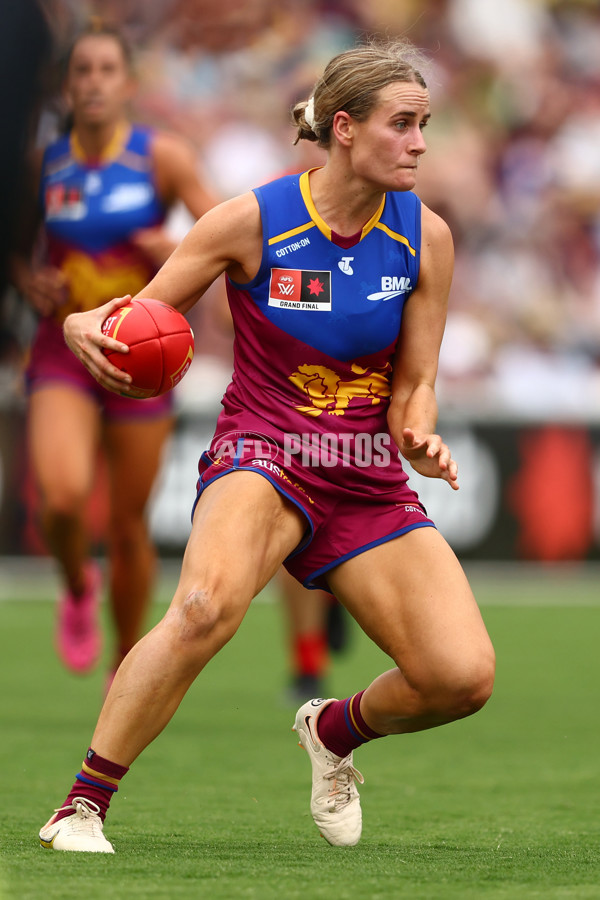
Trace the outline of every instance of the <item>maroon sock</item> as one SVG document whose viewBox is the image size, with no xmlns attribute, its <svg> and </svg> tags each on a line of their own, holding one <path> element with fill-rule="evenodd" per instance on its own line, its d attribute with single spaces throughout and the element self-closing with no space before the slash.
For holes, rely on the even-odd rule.
<svg viewBox="0 0 600 900">
<path fill-rule="evenodd" d="M 324 745 L 337 756 L 344 757 L 361 745 L 371 740 L 385 736 L 376 732 L 367 725 L 360 712 L 360 703 L 364 690 L 350 698 L 333 702 L 326 707 L 319 716 L 317 723 L 318 736 Z"/>
<path fill-rule="evenodd" d="M 89 747 L 80 772 L 77 776 L 73 786 L 56 818 L 58 820 L 73 813 L 72 804 L 73 798 L 82 797 L 97 804 L 100 810 L 99 814 L 102 821 L 104 821 L 112 796 L 118 789 L 120 779 L 127 773 L 128 768 L 112 762 L 100 756 Z"/>
</svg>

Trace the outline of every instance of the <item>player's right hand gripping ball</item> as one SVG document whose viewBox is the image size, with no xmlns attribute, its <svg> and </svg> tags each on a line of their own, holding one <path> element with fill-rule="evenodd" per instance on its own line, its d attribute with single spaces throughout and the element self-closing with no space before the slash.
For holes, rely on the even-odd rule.
<svg viewBox="0 0 600 900">
<path fill-rule="evenodd" d="M 191 327 L 183 315 L 167 304 L 151 299 L 138 299 L 115 311 L 102 325 L 102 333 L 129 346 L 129 352 L 125 354 L 108 350 L 103 351 L 111 363 L 132 377 L 132 383 L 127 395 L 138 398 L 149 398 L 167 392 L 180 382 L 190 367 L 194 352 L 194 337 Z"/>
</svg>

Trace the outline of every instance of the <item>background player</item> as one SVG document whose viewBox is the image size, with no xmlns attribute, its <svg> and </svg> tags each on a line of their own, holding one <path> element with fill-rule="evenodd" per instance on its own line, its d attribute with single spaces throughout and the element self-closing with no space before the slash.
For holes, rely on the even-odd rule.
<svg viewBox="0 0 600 900">
<path fill-rule="evenodd" d="M 289 686 L 285 694 L 287 701 L 296 704 L 314 696 L 323 696 L 326 692 L 330 660 L 330 651 L 336 653 L 346 649 L 349 637 L 345 611 L 332 594 L 323 590 L 307 590 L 282 566 L 274 583 L 279 592 L 286 618 L 291 676 Z"/>
<path fill-rule="evenodd" d="M 88 672 L 97 661 L 101 645 L 97 617 L 101 573 L 91 557 L 85 517 L 86 504 L 96 480 L 98 446 L 102 446 L 107 463 L 109 504 L 108 552 L 109 566 L 109 594 L 116 635 L 108 680 L 140 635 L 152 586 L 154 553 L 146 527 L 145 510 L 173 419 L 171 395 L 138 402 L 101 388 L 63 343 L 62 322 L 70 312 L 98 307 L 116 294 L 145 285 L 175 246 L 162 226 L 169 206 L 180 199 L 196 219 L 215 203 L 213 196 L 199 180 L 194 152 L 178 137 L 130 124 L 126 110 L 135 89 L 130 50 L 118 30 L 95 21 L 76 39 L 69 54 L 64 87 L 72 124 L 67 133 L 46 149 L 36 164 L 45 248 L 45 254 L 14 258 L 12 271 L 15 284 L 40 315 L 27 372 L 28 400 L 28 437 L 31 463 L 41 496 L 41 524 L 48 547 L 57 560 L 65 587 L 60 600 L 56 640 L 61 659 L 73 672 Z"/>
</svg>

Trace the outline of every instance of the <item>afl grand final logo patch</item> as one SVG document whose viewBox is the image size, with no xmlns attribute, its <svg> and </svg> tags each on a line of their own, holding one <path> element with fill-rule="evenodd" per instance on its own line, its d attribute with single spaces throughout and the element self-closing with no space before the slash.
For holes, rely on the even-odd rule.
<svg viewBox="0 0 600 900">
<path fill-rule="evenodd" d="M 276 308 L 316 311 L 331 311 L 331 271 L 298 270 L 273 268 L 271 272 L 268 305 Z"/>
</svg>

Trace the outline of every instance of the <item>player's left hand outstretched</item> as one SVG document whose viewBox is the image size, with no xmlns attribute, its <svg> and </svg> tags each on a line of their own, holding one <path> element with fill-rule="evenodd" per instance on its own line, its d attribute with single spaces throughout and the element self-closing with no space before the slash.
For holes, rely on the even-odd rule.
<svg viewBox="0 0 600 900">
<path fill-rule="evenodd" d="M 131 301 L 131 295 L 116 298 L 101 306 L 88 311 L 67 316 L 63 328 L 65 340 L 71 350 L 100 384 L 113 392 L 126 393 L 131 381 L 131 377 L 110 363 L 102 351 L 105 348 L 124 353 L 128 352 L 128 346 L 102 333 L 102 325 L 107 317 Z"/>
<path fill-rule="evenodd" d="M 452 459 L 449 447 L 443 441 L 440 435 L 428 433 L 424 434 L 416 434 L 411 428 L 404 428 L 402 432 L 402 442 L 399 449 L 403 456 L 410 462 L 412 467 L 423 476 L 443 479 L 455 490 L 459 489 L 457 478 L 458 474 L 458 467 L 456 461 Z"/>
</svg>

